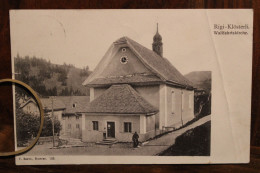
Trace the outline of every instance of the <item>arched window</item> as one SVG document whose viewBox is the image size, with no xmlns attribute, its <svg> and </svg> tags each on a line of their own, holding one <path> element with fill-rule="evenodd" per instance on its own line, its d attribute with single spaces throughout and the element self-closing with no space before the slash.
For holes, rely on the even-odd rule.
<svg viewBox="0 0 260 173">
<path fill-rule="evenodd" d="M 173 115 L 175 112 L 175 103 L 176 105 L 175 97 L 175 93 L 172 89 L 171 96 L 171 111 Z"/>
<path fill-rule="evenodd" d="M 185 102 L 184 92 L 182 91 L 181 91 L 182 105 L 182 110 L 184 110 L 184 106 Z"/>
</svg>

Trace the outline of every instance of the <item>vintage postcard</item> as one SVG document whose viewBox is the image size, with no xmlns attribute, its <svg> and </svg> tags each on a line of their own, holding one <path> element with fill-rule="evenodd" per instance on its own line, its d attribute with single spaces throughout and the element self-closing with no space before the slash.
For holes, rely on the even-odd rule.
<svg viewBox="0 0 260 173">
<path fill-rule="evenodd" d="M 16 165 L 67 164 L 152 164 L 249 163 L 251 96 L 252 57 L 253 11 L 249 9 L 229 10 L 157 10 L 10 10 L 12 66 L 13 77 L 28 84 L 38 93 L 44 108 L 44 124 L 41 136 L 36 145 L 29 151 L 16 157 Z M 32 96 L 19 88 L 14 88 L 14 106 L 16 146 L 17 150 L 28 146 L 35 137 L 39 127 L 40 119 L 39 110 L 36 102 Z"/>
</svg>

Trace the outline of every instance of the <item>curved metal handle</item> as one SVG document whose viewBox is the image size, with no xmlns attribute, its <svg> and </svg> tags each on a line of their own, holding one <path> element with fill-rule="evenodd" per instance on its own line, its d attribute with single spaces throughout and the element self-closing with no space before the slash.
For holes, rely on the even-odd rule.
<svg viewBox="0 0 260 173">
<path fill-rule="evenodd" d="M 0 83 L 7 83 L 7 82 L 16 84 L 20 85 L 24 87 L 33 95 L 36 100 L 37 104 L 38 104 L 40 112 L 40 119 L 41 119 L 40 123 L 40 127 L 36 137 L 28 147 L 22 149 L 17 151 L 7 152 L 0 152 L 0 156 L 8 156 L 20 154 L 25 152 L 29 150 L 35 145 L 39 138 L 42 131 L 44 120 L 44 113 L 42 104 L 36 92 L 28 85 L 23 82 L 19 81 L 20 80 L 10 79 L 2 79 L 1 78 Z"/>
</svg>

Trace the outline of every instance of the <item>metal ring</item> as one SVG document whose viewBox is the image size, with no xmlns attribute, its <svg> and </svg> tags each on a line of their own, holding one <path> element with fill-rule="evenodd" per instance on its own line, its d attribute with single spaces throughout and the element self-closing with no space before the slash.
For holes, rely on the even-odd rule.
<svg viewBox="0 0 260 173">
<path fill-rule="evenodd" d="M 33 95 L 36 100 L 37 103 L 39 107 L 40 113 L 40 120 L 41 118 L 40 127 L 38 133 L 36 137 L 29 146 L 23 149 L 17 151 L 9 152 L 0 152 L 0 156 L 7 156 L 16 155 L 25 152 L 29 150 L 35 145 L 39 138 L 42 131 L 44 120 L 44 113 L 42 104 L 36 92 L 28 85 L 23 82 L 19 81 L 20 80 L 10 79 L 2 79 L 1 78 L 0 83 L 4 83 L 8 82 L 18 84 L 24 87 Z"/>
</svg>

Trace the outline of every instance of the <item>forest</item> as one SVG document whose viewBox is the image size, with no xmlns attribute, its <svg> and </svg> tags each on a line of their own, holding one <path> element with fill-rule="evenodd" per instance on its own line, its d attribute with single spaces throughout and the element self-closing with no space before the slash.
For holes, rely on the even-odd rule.
<svg viewBox="0 0 260 173">
<path fill-rule="evenodd" d="M 78 68 L 73 65 L 64 63 L 63 65 L 54 64 L 47 60 L 42 58 L 34 57 L 36 56 L 30 57 L 28 56 L 22 57 L 18 55 L 14 59 L 14 66 L 15 78 L 24 82 L 30 86 L 42 97 L 47 96 L 68 96 L 75 95 L 73 96 L 85 95 L 89 95 L 89 89 L 83 86 L 82 87 L 82 83 L 91 73 L 87 65 L 82 69 Z"/>
</svg>

